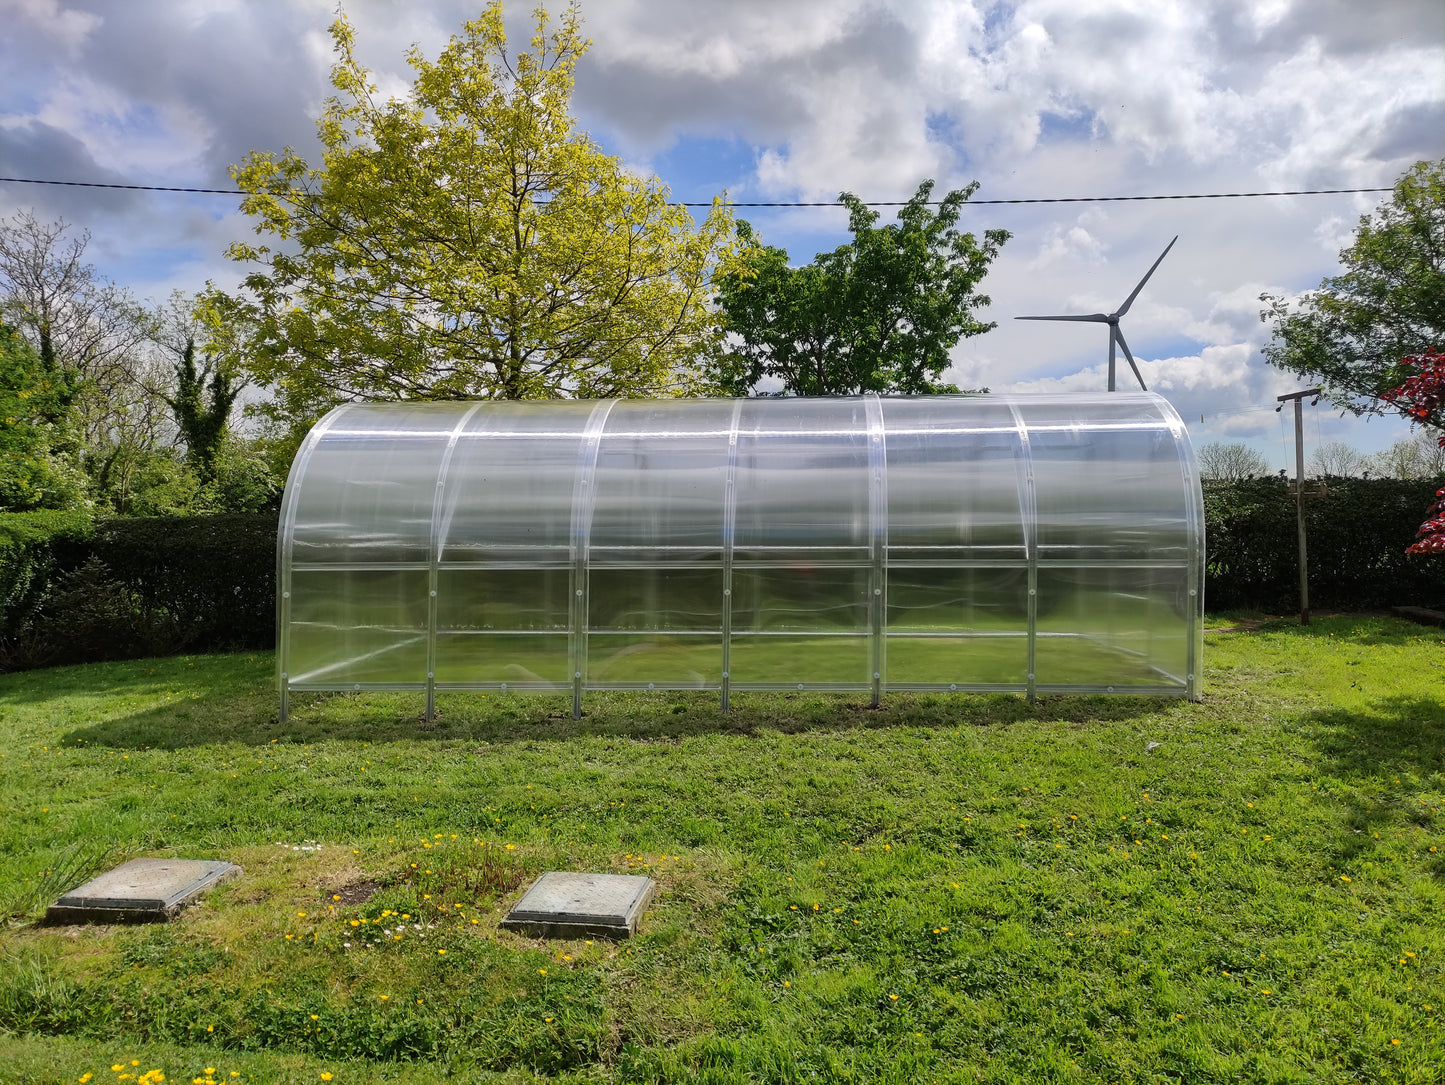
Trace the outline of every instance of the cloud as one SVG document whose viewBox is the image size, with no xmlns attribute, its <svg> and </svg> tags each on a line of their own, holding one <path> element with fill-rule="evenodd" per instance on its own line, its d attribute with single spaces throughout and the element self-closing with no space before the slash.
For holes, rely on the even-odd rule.
<svg viewBox="0 0 1445 1085">
<path fill-rule="evenodd" d="M 0 124 L 0 160 L 14 175 L 39 179 L 80 179 L 104 183 L 126 183 L 126 176 L 102 166 L 79 138 L 50 124 L 34 121 Z M 140 194 L 112 189 L 13 183 L 0 183 L 0 195 L 11 208 L 31 208 L 39 218 L 62 217 L 81 220 L 97 210 L 114 214 L 135 207 Z"/>
</svg>

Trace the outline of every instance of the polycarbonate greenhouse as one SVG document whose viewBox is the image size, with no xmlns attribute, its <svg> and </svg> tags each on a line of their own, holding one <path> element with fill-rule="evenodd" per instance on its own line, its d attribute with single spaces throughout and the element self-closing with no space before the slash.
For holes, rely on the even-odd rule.
<svg viewBox="0 0 1445 1085">
<path fill-rule="evenodd" d="M 283 715 L 290 691 L 424 689 L 430 714 L 436 690 L 570 691 L 578 713 L 586 690 L 687 688 L 717 690 L 725 708 L 731 691 L 790 689 L 864 691 L 876 702 L 888 690 L 1201 694 L 1203 525 L 1201 494 L 1186 428 L 1167 401 L 1150 393 L 1105 394 L 365 404 L 339 406 L 315 426 L 297 455 L 287 484 L 278 540 L 278 667 Z"/>
</svg>

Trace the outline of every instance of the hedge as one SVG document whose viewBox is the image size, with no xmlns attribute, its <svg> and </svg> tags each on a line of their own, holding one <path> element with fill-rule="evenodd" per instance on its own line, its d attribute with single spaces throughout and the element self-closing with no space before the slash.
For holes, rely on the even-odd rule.
<svg viewBox="0 0 1445 1085">
<path fill-rule="evenodd" d="M 274 646 L 275 513 L 93 521 L 83 512 L 0 513 L 0 670 L 197 650 Z M 1312 608 L 1353 610 L 1408 605 L 1445 609 L 1445 556 L 1405 554 L 1436 491 L 1445 481 L 1343 479 L 1326 480 L 1327 493 L 1306 500 Z M 1298 606 L 1295 505 L 1282 478 L 1204 484 L 1207 542 L 1206 605 L 1210 610 L 1251 609 L 1286 613 Z"/>
<path fill-rule="evenodd" d="M 0 514 L 0 637 L 28 621 L 48 592 L 57 571 L 57 563 L 83 552 L 92 534 L 93 524 L 88 511 L 43 511 Z"/>
<path fill-rule="evenodd" d="M 0 606 L 0 670 L 64 663 L 227 648 L 268 648 L 274 644 L 274 619 L 276 515 L 236 513 L 199 517 L 118 518 L 92 523 L 75 513 L 68 519 L 31 514 L 0 514 L 0 545 L 12 539 L 2 552 L 4 572 L 0 574 Z"/>
<path fill-rule="evenodd" d="M 1405 550 L 1413 541 L 1436 491 L 1445 481 L 1341 478 L 1327 478 L 1321 495 L 1310 494 L 1317 483 L 1307 481 L 1305 506 L 1311 609 L 1365 610 L 1408 605 L 1445 609 L 1445 557 L 1406 554 Z M 1213 611 L 1244 608 L 1286 612 L 1299 607 L 1296 504 L 1283 478 L 1265 478 L 1233 482 L 1206 482 L 1203 489 L 1206 514 L 1206 606 Z"/>
</svg>

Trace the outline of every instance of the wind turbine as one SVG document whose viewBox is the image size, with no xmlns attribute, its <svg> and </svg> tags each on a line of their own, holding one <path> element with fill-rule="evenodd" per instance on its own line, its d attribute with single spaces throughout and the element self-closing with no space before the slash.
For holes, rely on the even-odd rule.
<svg viewBox="0 0 1445 1085">
<path fill-rule="evenodd" d="M 1123 336 L 1120 326 L 1120 318 L 1127 313 L 1132 304 L 1156 269 L 1178 239 L 1177 234 L 1117 311 L 1110 314 L 1099 313 L 1083 315 L 1022 316 L 1014 319 L 1031 320 L 1064 321 L 1106 323 L 1109 328 L 1108 391 L 1116 391 L 1116 345 L 1122 351 L 1142 389 L 1147 390 L 1139 370 Z"/>
</svg>

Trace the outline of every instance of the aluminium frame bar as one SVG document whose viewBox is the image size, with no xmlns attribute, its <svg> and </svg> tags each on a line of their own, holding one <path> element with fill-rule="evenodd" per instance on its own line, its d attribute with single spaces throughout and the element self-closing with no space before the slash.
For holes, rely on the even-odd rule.
<svg viewBox="0 0 1445 1085">
<path fill-rule="evenodd" d="M 602 433 L 609 415 L 619 399 L 599 401 L 592 409 L 582 435 L 574 481 L 570 540 L 572 565 L 570 606 L 571 624 L 569 642 L 573 698 L 573 720 L 581 719 L 587 661 L 588 603 L 590 561 L 589 556 L 596 483 L 595 475 Z"/>
</svg>

